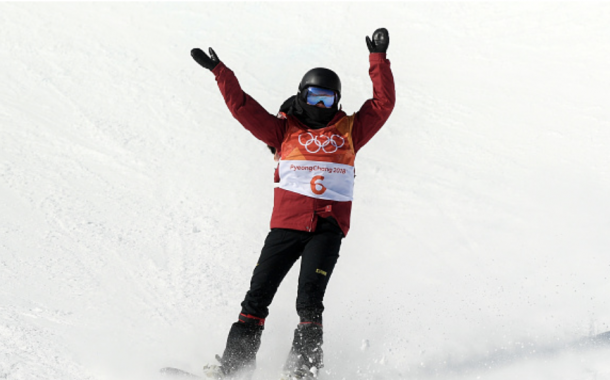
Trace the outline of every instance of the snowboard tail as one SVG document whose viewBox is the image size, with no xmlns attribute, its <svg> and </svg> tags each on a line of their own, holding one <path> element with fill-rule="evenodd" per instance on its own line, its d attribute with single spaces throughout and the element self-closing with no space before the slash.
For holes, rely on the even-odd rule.
<svg viewBox="0 0 610 380">
<path fill-rule="evenodd" d="M 160 368 L 160 373 L 167 376 L 183 378 L 194 379 L 203 379 L 203 377 L 194 374 L 177 368 L 170 367 L 166 367 L 161 369 Z"/>
</svg>

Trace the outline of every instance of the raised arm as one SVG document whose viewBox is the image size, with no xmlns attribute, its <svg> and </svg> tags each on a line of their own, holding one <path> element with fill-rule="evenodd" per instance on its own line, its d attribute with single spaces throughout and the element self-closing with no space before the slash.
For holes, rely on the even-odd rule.
<svg viewBox="0 0 610 380">
<path fill-rule="evenodd" d="M 200 49 L 196 48 L 191 51 L 192 58 L 203 67 L 209 69 L 215 76 L 218 86 L 231 113 L 238 121 L 258 139 L 262 141 L 268 145 L 279 149 L 283 138 L 286 127 L 286 121 L 278 118 L 268 112 L 255 100 L 249 95 L 243 91 L 234 73 L 221 62 L 212 48 L 209 49 L 210 57 Z"/>
<path fill-rule="evenodd" d="M 373 86 L 373 98 L 367 100 L 356 114 L 353 131 L 353 139 L 356 152 L 369 141 L 381 128 L 388 119 L 395 105 L 395 88 L 394 81 L 390 66 L 390 61 L 386 58 L 386 54 L 389 43 L 389 32 L 384 28 L 376 30 L 373 34 L 373 41 L 367 36 L 366 41 L 370 54 L 369 58 L 370 64 L 369 74 L 371 78 Z"/>
</svg>

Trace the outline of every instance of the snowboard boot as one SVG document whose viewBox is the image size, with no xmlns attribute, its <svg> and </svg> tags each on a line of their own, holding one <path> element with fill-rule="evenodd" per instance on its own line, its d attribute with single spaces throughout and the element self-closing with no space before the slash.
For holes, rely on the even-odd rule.
<svg viewBox="0 0 610 380">
<path fill-rule="evenodd" d="M 288 379 L 300 379 L 307 380 L 316 378 L 319 369 L 323 367 L 323 349 L 322 351 L 323 336 L 322 325 L 314 323 L 301 323 L 295 330 L 293 343 L 284 367 L 284 376 Z"/>
<path fill-rule="evenodd" d="M 262 333 L 264 329 L 264 319 L 248 316 L 241 314 L 238 322 L 234 323 L 231 327 L 227 340 L 226 347 L 222 357 L 217 357 L 220 363 L 220 372 L 222 372 L 222 378 L 233 378 L 237 377 L 241 379 L 249 377 L 256 367 L 256 355 L 260 347 Z"/>
</svg>

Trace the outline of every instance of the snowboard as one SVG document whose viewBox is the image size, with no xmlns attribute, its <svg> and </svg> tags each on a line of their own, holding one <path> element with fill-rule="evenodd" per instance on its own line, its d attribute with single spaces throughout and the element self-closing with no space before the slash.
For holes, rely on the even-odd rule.
<svg viewBox="0 0 610 380">
<path fill-rule="evenodd" d="M 211 377 L 201 376 L 176 368 L 172 367 L 164 367 L 159 372 L 165 376 L 172 378 L 187 379 L 212 379 Z M 296 376 L 293 374 L 283 372 L 279 380 L 304 380 L 315 379 L 315 377 L 307 376 Z"/>
<path fill-rule="evenodd" d="M 201 379 L 218 380 L 219 378 L 217 365 L 207 365 L 203 367 L 203 375 L 198 375 L 178 368 L 172 367 L 167 367 L 160 369 L 160 373 L 165 377 L 173 378 L 186 379 Z"/>
<path fill-rule="evenodd" d="M 183 378 L 196 379 L 203 379 L 203 377 L 194 374 L 177 368 L 170 367 L 166 367 L 159 370 L 161 371 L 159 372 L 166 376 L 173 377 Z"/>
</svg>

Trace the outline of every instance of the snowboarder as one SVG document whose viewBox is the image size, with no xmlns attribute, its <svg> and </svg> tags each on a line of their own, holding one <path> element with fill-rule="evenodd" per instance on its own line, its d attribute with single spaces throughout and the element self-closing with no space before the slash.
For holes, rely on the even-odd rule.
<svg viewBox="0 0 610 380">
<path fill-rule="evenodd" d="M 274 190 L 274 205 L 270 226 L 271 230 L 266 238 L 238 319 L 231 327 L 222 357 L 217 356 L 220 366 L 206 366 L 210 375 L 219 379 L 252 374 L 270 304 L 280 284 L 294 263 L 300 258 L 301 262 L 296 307 L 300 321 L 294 333 L 293 343 L 284 368 L 286 373 L 295 378 L 312 378 L 323 365 L 323 300 L 326 288 L 338 258 L 340 246 L 349 229 L 354 180 L 354 162 L 356 154 L 380 129 L 390 116 L 395 104 L 395 88 L 389 60 L 385 59 L 389 43 L 389 32 L 382 27 L 365 40 L 369 50 L 370 74 L 373 86 L 373 98 L 366 101 L 356 113 L 349 116 L 339 107 L 341 96 L 341 84 L 338 74 L 326 68 L 313 68 L 302 77 L 296 95 L 290 97 L 282 106 L 284 117 L 280 118 L 269 113 L 249 95 L 243 91 L 234 73 L 220 60 L 213 49 L 209 47 L 209 56 L 197 47 L 190 52 L 195 61 L 214 74 L 219 88 L 232 115 L 251 133 L 278 153 L 279 159 L 276 175 L 279 184 Z"/>
</svg>

